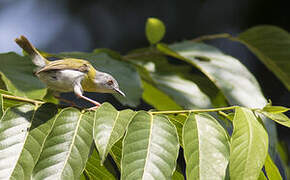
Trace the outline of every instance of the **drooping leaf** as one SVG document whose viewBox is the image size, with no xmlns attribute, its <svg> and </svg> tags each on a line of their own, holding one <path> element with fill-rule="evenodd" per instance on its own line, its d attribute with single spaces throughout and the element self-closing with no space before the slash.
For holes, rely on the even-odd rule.
<svg viewBox="0 0 290 180">
<path fill-rule="evenodd" d="M 57 112 L 56 106 L 52 104 L 45 104 L 38 108 L 35 113 L 34 113 L 31 125 L 28 130 L 27 135 L 25 139 L 22 143 L 24 143 L 23 148 L 19 149 L 21 153 L 18 158 L 17 163 L 14 168 L 11 177 L 13 179 L 31 179 L 31 175 L 34 167 L 37 162 L 45 141 L 50 132 L 55 120 L 55 116 Z"/>
<path fill-rule="evenodd" d="M 33 178 L 37 180 L 40 179 L 50 178 L 51 179 L 79 179 L 80 176 L 86 164 L 88 157 L 91 145 L 93 141 L 93 131 L 94 115 L 92 112 L 80 113 L 79 110 L 72 108 L 66 108 L 61 111 L 57 116 L 52 130 L 45 142 L 43 150 L 37 163 L 33 171 Z"/>
<path fill-rule="evenodd" d="M 289 48 L 290 50 L 290 36 L 288 32 L 282 29 L 275 26 L 267 25 L 260 25 L 262 26 L 257 26 L 249 29 L 239 35 L 238 38 L 235 38 L 244 44 L 264 63 L 266 67 L 274 73 L 284 84 L 287 89 L 290 90 L 290 66 L 289 61 L 290 53 Z"/>
<path fill-rule="evenodd" d="M 101 160 L 99 156 L 97 151 L 95 149 L 92 154 L 88 160 L 86 164 L 86 166 L 84 170 L 87 175 L 88 176 L 90 180 L 102 180 L 104 179 L 109 180 L 113 180 L 117 179 L 117 178 L 114 173 L 108 170 L 106 162 L 105 161 L 104 165 L 101 165 Z"/>
<path fill-rule="evenodd" d="M 163 37 L 165 34 L 165 24 L 164 26 L 163 22 L 156 18 L 148 18 L 146 24 L 146 35 L 147 39 L 150 43 L 151 44 L 155 44 L 159 42 Z"/>
<path fill-rule="evenodd" d="M 121 90 L 126 94 L 126 97 L 122 97 L 121 95 L 115 94 L 114 95 L 123 105 L 136 106 L 140 103 L 140 98 L 141 100 L 143 90 L 142 89 L 141 84 L 141 80 L 137 71 L 133 66 L 126 62 L 113 59 L 111 57 L 104 53 L 86 53 L 76 52 L 73 52 L 69 53 L 63 53 L 57 56 L 62 57 L 64 57 L 79 58 L 88 60 L 97 70 L 111 74 L 118 82 Z"/>
<path fill-rule="evenodd" d="M 229 171 L 231 179 L 248 180 L 255 180 L 258 178 L 265 161 L 268 151 L 268 137 L 267 133 L 262 125 L 258 121 L 252 111 L 246 108 L 237 107 L 233 121 L 234 130 L 231 139 L 231 145 Z"/>
<path fill-rule="evenodd" d="M 269 105 L 265 106 L 262 110 L 270 113 L 283 113 L 288 111 L 290 109 L 282 106 L 267 106 Z"/>
<path fill-rule="evenodd" d="M 25 104 L 25 105 L 8 109 L 4 113 L 0 121 L 0 179 L 6 179 L 6 178 L 10 179 L 20 156 L 23 150 L 25 145 L 25 141 L 28 135 L 28 130 L 30 127 L 34 112 L 34 105 Z M 33 164 L 30 165 L 33 166 Z"/>
<path fill-rule="evenodd" d="M 265 170 L 268 178 L 271 180 L 273 179 L 274 180 L 282 180 L 282 178 L 278 169 L 274 163 L 268 153 L 265 163 Z"/>
<path fill-rule="evenodd" d="M 166 54 L 187 62 L 191 64 L 197 68 L 201 71 L 219 88 L 226 98 L 230 104 L 235 105 L 239 105 L 252 108 L 263 108 L 267 103 L 267 101 L 262 94 L 261 89 L 258 83 L 255 78 L 248 70 L 245 66 L 236 59 L 230 56 L 224 54 L 216 48 L 202 43 L 196 43 L 187 41 L 185 42 L 177 43 L 169 46 L 169 47 L 163 44 L 157 46 L 160 51 Z M 274 155 L 277 138 L 277 134 L 275 125 L 276 124 L 263 117 L 263 121 L 270 135 L 270 145 L 269 149 L 271 155 Z"/>
<path fill-rule="evenodd" d="M 226 171 L 229 160 L 230 151 L 229 146 L 229 139 L 227 134 L 220 124 L 214 118 L 207 114 L 193 114 L 193 113 L 188 116 L 183 128 L 183 133 L 184 155 L 186 162 L 186 173 L 187 179 L 224 179 L 226 175 Z"/>
<path fill-rule="evenodd" d="M 165 116 L 157 115 L 153 115 L 146 112 L 141 111 L 136 114 L 129 125 L 128 130 L 123 141 L 123 149 L 121 163 L 121 179 L 127 180 L 134 179 L 170 179 L 172 176 L 175 170 L 179 147 L 177 133 L 175 128 Z"/>
<path fill-rule="evenodd" d="M 32 64 L 31 60 L 27 57 L 20 56 L 14 53 L 7 53 L 3 54 L 0 54 L 0 72 L 2 79 L 5 83 L 8 91 L 12 93 L 13 95 L 30 98 L 35 99 L 42 99 L 44 96 L 46 92 L 45 85 L 33 75 L 34 70 L 35 66 Z"/>
<path fill-rule="evenodd" d="M 144 93 L 145 101 L 158 109 L 161 108 L 166 108 L 167 105 L 164 105 L 168 102 L 172 109 L 176 108 L 175 103 L 185 109 L 192 108 L 207 108 L 211 107 L 210 98 L 196 85 L 195 80 L 198 80 L 200 82 L 205 82 L 201 78 L 197 78 L 191 74 L 190 73 L 191 68 L 186 64 L 177 65 L 175 64 L 170 64 L 164 55 L 160 54 L 156 54 L 156 49 L 142 49 L 134 53 L 134 52 L 127 55 L 126 57 L 130 56 L 130 62 L 134 64 L 138 67 L 138 70 L 141 75 L 143 82 L 145 81 L 148 84 L 145 84 L 147 89 Z M 199 83 L 200 86 L 202 84 L 208 87 L 209 83 Z M 150 98 L 149 95 L 160 97 L 158 98 Z M 214 89 L 211 85 L 210 89 Z M 172 100 L 176 102 L 172 104 Z M 208 89 L 207 87 L 202 89 Z M 161 100 L 167 100 L 165 102 Z"/>
<path fill-rule="evenodd" d="M 285 126 L 290 127 L 290 120 L 285 114 L 281 113 L 271 113 L 263 111 L 261 111 L 261 113 L 271 119 L 280 124 Z"/>
<path fill-rule="evenodd" d="M 183 57 L 182 61 L 183 60 L 189 63 L 198 68 L 214 82 L 217 86 L 224 94 L 228 100 L 230 104 L 237 104 L 241 105 L 255 108 L 259 107 L 263 107 L 266 105 L 266 101 L 262 94 L 261 90 L 256 80 L 252 74 L 248 71 L 246 67 L 241 64 L 238 60 L 230 56 L 227 56 L 217 49 L 211 46 L 202 43 L 186 42 L 177 43 L 168 47 L 174 52 Z M 200 60 L 200 57 L 204 57 L 208 59 L 207 61 Z M 170 52 L 165 51 L 164 53 L 169 54 Z"/>
<path fill-rule="evenodd" d="M 120 139 L 122 138 L 129 123 L 135 114 L 135 112 L 129 109 L 121 111 L 117 111 L 112 105 L 108 103 L 104 103 L 101 107 L 99 107 L 95 113 L 94 135 L 94 140 L 99 153 L 101 158 L 101 162 L 104 162 L 105 159 L 112 146 Z"/>
</svg>

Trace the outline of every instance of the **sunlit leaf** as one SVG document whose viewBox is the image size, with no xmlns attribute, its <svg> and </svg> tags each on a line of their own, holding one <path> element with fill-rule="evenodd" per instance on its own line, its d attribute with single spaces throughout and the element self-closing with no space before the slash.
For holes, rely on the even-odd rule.
<svg viewBox="0 0 290 180">
<path fill-rule="evenodd" d="M 112 146 L 123 136 L 128 125 L 130 121 L 136 113 L 134 111 L 130 110 L 117 111 L 112 105 L 108 103 L 104 103 L 101 107 L 99 107 L 95 113 L 94 135 L 94 140 L 99 153 L 101 158 L 101 162 L 104 162 L 105 159 Z"/>
<path fill-rule="evenodd" d="M 267 176 L 270 180 L 282 180 L 282 178 L 278 169 L 274 163 L 268 153 L 265 163 L 265 169 Z"/>
<path fill-rule="evenodd" d="M 43 179 L 47 178 L 52 179 L 79 179 L 80 176 L 86 164 L 88 157 L 91 145 L 93 141 L 93 131 L 94 115 L 92 112 L 80 113 L 79 110 L 72 108 L 68 108 L 61 111 L 57 116 L 51 132 L 47 138 L 45 142 L 43 150 L 35 167 L 33 171 L 33 179 Z"/>
<path fill-rule="evenodd" d="M 40 154 L 43 148 L 44 143 L 46 139 L 50 132 L 55 120 L 55 116 L 57 112 L 57 109 L 55 105 L 51 104 L 44 104 L 34 113 L 30 128 L 29 127 L 28 133 L 24 142 L 24 145 L 22 150 L 21 148 L 21 153 L 17 161 L 17 163 L 11 176 L 15 179 L 30 179 L 34 167 L 38 160 Z"/>
<path fill-rule="evenodd" d="M 187 41 L 179 43 L 171 45 L 168 47 L 162 43 L 160 51 L 168 55 L 179 59 L 189 63 L 201 71 L 219 88 L 226 98 L 229 104 L 235 105 L 239 105 L 252 108 L 263 108 L 267 103 L 267 101 L 262 94 L 261 89 L 256 79 L 244 65 L 238 60 L 232 57 L 222 53 L 221 51 L 214 47 L 201 43 L 197 43 Z M 275 124 L 271 121 L 265 118 L 262 118 L 266 128 L 270 135 L 270 145 L 269 150 L 272 156 L 274 155 L 277 138 L 277 134 Z"/>
<path fill-rule="evenodd" d="M 290 109 L 282 106 L 266 106 L 261 110 L 271 113 L 281 113 L 285 112 L 289 110 Z"/>
<path fill-rule="evenodd" d="M 8 91 L 17 96 L 28 97 L 28 98 L 37 99 L 42 99 L 44 96 L 46 92 L 45 85 L 35 76 L 33 74 L 35 66 L 32 63 L 30 58 L 26 57 L 20 56 L 14 53 L 7 53 L 3 54 L 0 54 L 0 72 L 2 79 L 5 83 Z"/>
<path fill-rule="evenodd" d="M 203 93 L 196 84 L 191 81 L 187 80 L 175 75 L 160 75 L 154 74 L 153 77 L 157 83 L 157 87 L 164 92 L 170 97 L 177 103 L 181 106 L 186 109 L 203 108 L 210 108 L 211 106 L 211 102 L 208 96 Z"/>
<path fill-rule="evenodd" d="M 263 25 L 261 26 L 257 26 L 249 29 L 239 35 L 237 39 L 248 47 L 265 65 L 269 69 L 282 81 L 288 90 L 290 90 L 290 66 L 289 61 L 290 53 L 289 48 L 290 50 L 290 36 L 288 32 L 278 27 L 273 26 L 269 25 Z"/>
<path fill-rule="evenodd" d="M 226 171 L 229 160 L 230 151 L 229 146 L 229 139 L 227 134 L 221 125 L 214 118 L 207 114 L 193 114 L 193 113 L 188 116 L 183 128 L 183 133 L 184 155 L 186 162 L 186 175 L 188 179 L 224 179 L 226 175 Z"/>
<path fill-rule="evenodd" d="M 11 178 L 14 171 L 19 158 L 23 150 L 26 143 L 25 139 L 29 136 L 28 130 L 30 127 L 34 112 L 34 106 L 30 105 L 22 105 L 24 106 L 14 107 L 9 109 L 5 111 L 1 119 L 0 124 L 0 179 Z M 33 164 L 29 165 L 33 167 Z"/>
<path fill-rule="evenodd" d="M 248 180 L 255 180 L 258 178 L 265 161 L 268 151 L 268 137 L 267 133 L 262 125 L 260 124 L 251 110 L 245 108 L 237 107 L 236 110 L 233 122 L 234 130 L 231 139 L 231 147 L 230 158 L 229 171 L 231 179 Z"/>
<path fill-rule="evenodd" d="M 290 127 L 290 120 L 285 114 L 281 113 L 271 113 L 263 111 L 261 111 L 261 113 L 271 119 L 280 124 L 285 126 Z"/>
<path fill-rule="evenodd" d="M 156 18 L 148 18 L 146 24 L 146 35 L 147 39 L 150 43 L 151 44 L 155 44 L 161 40 L 165 34 L 165 24 L 164 26 L 163 22 Z"/>
<path fill-rule="evenodd" d="M 127 180 L 134 179 L 170 179 L 172 176 L 175 170 L 179 147 L 177 133 L 175 128 L 165 116 L 158 115 L 152 116 L 154 115 L 144 112 L 138 112 L 134 117 L 129 125 L 128 130 L 123 141 L 123 148 L 121 164 L 121 179 Z"/>
</svg>

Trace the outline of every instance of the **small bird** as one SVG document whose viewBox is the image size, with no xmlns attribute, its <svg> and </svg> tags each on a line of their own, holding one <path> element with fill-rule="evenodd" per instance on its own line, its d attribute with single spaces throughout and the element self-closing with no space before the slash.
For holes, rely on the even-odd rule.
<svg viewBox="0 0 290 180">
<path fill-rule="evenodd" d="M 59 60 L 51 61 L 48 60 L 40 54 L 34 46 L 30 43 L 26 37 L 21 36 L 15 39 L 15 41 L 26 53 L 30 55 L 32 61 L 37 67 L 36 75 L 41 81 L 47 85 L 48 89 L 52 90 L 55 97 L 60 98 L 59 93 L 64 92 L 74 92 L 78 97 L 86 100 L 90 102 L 96 106 L 89 109 L 94 111 L 101 104 L 83 95 L 83 91 L 89 92 L 108 93 L 117 93 L 123 96 L 126 96 L 119 88 L 118 82 L 109 74 L 96 70 L 88 61 L 81 59 L 67 58 Z"/>
</svg>

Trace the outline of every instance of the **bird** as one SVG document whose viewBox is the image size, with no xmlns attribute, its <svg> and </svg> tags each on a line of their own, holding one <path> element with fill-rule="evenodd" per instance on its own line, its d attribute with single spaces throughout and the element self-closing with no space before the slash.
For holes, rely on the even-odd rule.
<svg viewBox="0 0 290 180">
<path fill-rule="evenodd" d="M 15 42 L 29 55 L 32 60 L 33 64 L 37 67 L 35 74 L 53 93 L 55 97 L 60 99 L 60 93 L 67 92 L 73 92 L 76 96 L 85 100 L 95 105 L 88 110 L 96 110 L 101 104 L 98 102 L 83 95 L 83 92 L 113 93 L 117 93 L 124 97 L 125 95 L 120 89 L 117 80 L 113 76 L 109 74 L 95 69 L 87 60 L 72 58 L 66 58 L 54 61 L 50 61 L 40 54 L 40 52 L 30 43 L 26 37 L 22 35 L 21 37 L 15 39 Z"/>
</svg>

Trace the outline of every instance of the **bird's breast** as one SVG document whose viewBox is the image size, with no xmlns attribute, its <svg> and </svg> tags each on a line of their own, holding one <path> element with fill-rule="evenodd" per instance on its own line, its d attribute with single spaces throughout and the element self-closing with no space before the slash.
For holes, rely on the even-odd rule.
<svg viewBox="0 0 290 180">
<path fill-rule="evenodd" d="M 61 92 L 69 92 L 74 90 L 74 86 L 80 83 L 84 77 L 85 75 L 85 73 L 76 70 L 72 70 L 66 69 L 64 70 L 55 70 L 45 71 L 38 74 L 37 75 L 39 79 L 47 85 L 47 87 L 53 90 Z"/>
</svg>

